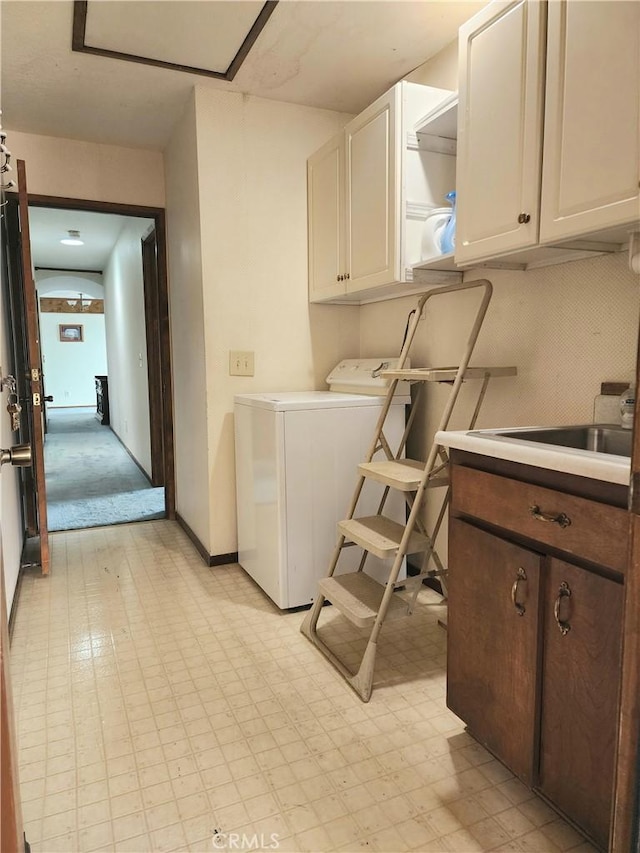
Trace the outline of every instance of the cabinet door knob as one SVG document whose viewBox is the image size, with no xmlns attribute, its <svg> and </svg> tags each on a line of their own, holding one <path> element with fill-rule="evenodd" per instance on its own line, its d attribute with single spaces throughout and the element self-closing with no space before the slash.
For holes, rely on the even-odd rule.
<svg viewBox="0 0 640 853">
<path fill-rule="evenodd" d="M 343 276 L 342 275 L 338 275 L 337 278 L 338 281 L 342 281 L 343 280 Z"/>
<path fill-rule="evenodd" d="M 543 512 L 538 505 L 532 505 L 529 509 L 530 513 L 536 520 L 546 522 L 558 524 L 561 528 L 565 528 L 571 525 L 571 519 L 563 512 L 555 514 Z"/>
<path fill-rule="evenodd" d="M 512 586 L 511 593 L 511 600 L 518 615 L 521 616 L 525 615 L 526 610 L 525 606 L 517 602 L 518 584 L 522 581 L 526 581 L 527 577 L 524 568 L 520 567 L 517 572 L 517 576 Z"/>
<path fill-rule="evenodd" d="M 346 279 L 350 279 L 350 275 L 348 272 L 345 277 Z"/>
<path fill-rule="evenodd" d="M 529 214 L 525 213 L 521 213 L 518 217 L 518 223 L 521 224 L 526 224 L 530 222 L 531 217 Z"/>
<path fill-rule="evenodd" d="M 560 617 L 560 613 L 561 603 L 563 598 L 569 598 L 571 595 L 571 591 L 567 583 L 563 581 L 560 585 L 558 592 L 558 595 L 554 604 L 554 614 L 555 620 L 562 635 L 566 636 L 572 628 L 568 620 L 562 620 Z"/>
</svg>

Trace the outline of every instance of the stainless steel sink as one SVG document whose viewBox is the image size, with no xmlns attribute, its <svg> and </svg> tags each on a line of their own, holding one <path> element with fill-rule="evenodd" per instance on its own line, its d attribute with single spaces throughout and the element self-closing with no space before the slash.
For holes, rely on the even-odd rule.
<svg viewBox="0 0 640 853">
<path fill-rule="evenodd" d="M 531 442 L 621 456 L 630 457 L 632 449 L 632 431 L 615 425 L 605 424 L 589 424 L 548 428 L 548 427 L 501 430 L 488 430 L 474 431 L 472 434 L 522 442 Z"/>
</svg>

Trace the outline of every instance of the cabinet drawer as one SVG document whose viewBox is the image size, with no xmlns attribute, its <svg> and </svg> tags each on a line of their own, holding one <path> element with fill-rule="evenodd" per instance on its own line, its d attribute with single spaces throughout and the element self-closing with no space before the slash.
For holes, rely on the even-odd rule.
<svg viewBox="0 0 640 853">
<path fill-rule="evenodd" d="M 628 535 L 628 514 L 625 510 L 590 500 L 470 468 L 454 465 L 452 469 L 452 513 L 474 517 L 575 556 L 622 572 L 626 570 Z"/>
</svg>

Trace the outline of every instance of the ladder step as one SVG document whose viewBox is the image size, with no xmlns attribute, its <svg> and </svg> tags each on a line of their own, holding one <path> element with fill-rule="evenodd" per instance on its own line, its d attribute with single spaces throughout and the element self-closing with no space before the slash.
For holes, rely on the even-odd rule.
<svg viewBox="0 0 640 853">
<path fill-rule="evenodd" d="M 358 468 L 360 475 L 402 491 L 415 491 L 419 487 L 425 467 L 425 463 L 415 460 L 404 459 L 400 460 L 377 461 L 360 464 Z"/>
<path fill-rule="evenodd" d="M 413 382 L 451 382 L 455 379 L 458 369 L 457 367 L 425 368 L 416 367 L 405 369 L 388 369 L 381 372 L 383 378 L 396 379 Z M 482 379 L 487 376 L 496 377 L 517 376 L 517 368 L 513 367 L 467 367 L 464 374 L 464 379 Z"/>
<path fill-rule="evenodd" d="M 385 587 L 363 572 L 354 572 L 326 578 L 319 581 L 319 589 L 322 595 L 330 601 L 354 624 L 359 627 L 367 627 L 375 621 L 385 589 Z M 391 599 L 385 619 L 397 618 L 408 615 L 407 603 L 394 595 Z"/>
<path fill-rule="evenodd" d="M 381 559 L 392 557 L 396 555 L 405 530 L 404 526 L 384 516 L 378 515 L 355 519 L 342 520 L 338 524 L 338 530 L 347 539 L 354 542 L 365 550 L 374 554 Z M 406 553 L 414 553 L 426 550 L 429 546 L 429 540 L 423 535 L 413 530 L 410 536 Z"/>
</svg>

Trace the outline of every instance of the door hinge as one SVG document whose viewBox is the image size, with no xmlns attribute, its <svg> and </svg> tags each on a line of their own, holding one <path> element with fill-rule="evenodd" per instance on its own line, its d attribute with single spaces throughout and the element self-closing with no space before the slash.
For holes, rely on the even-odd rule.
<svg viewBox="0 0 640 853">
<path fill-rule="evenodd" d="M 33 396 L 33 405 L 36 406 L 40 406 L 41 404 L 41 397 L 40 393 L 34 393 Z"/>
<path fill-rule="evenodd" d="M 32 368 L 31 371 L 31 380 L 35 382 L 39 380 L 40 376 L 40 373 L 38 368 Z"/>
</svg>

